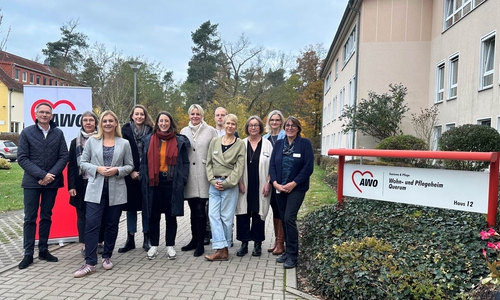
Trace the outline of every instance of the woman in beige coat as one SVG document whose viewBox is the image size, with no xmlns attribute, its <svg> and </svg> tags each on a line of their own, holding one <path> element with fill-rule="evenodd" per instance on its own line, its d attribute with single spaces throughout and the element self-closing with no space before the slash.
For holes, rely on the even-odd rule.
<svg viewBox="0 0 500 300">
<path fill-rule="evenodd" d="M 269 170 L 270 158 L 272 151 L 272 144 L 268 139 L 264 139 L 261 135 L 264 130 L 264 125 L 261 119 L 257 116 L 251 116 L 247 121 L 245 125 L 245 133 L 249 136 L 243 140 L 246 147 L 245 166 L 242 178 L 239 184 L 239 197 L 236 209 L 236 238 L 242 242 L 241 246 L 237 252 L 237 256 L 244 256 L 248 251 L 248 241 L 254 241 L 254 248 L 251 256 L 261 256 L 262 252 L 262 243 L 265 238 L 265 221 L 270 205 L 270 196 L 271 186 L 269 182 Z"/>
</svg>

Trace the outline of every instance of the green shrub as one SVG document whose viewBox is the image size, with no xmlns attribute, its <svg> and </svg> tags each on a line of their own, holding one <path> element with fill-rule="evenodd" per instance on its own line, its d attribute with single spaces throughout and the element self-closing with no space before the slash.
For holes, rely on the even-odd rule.
<svg viewBox="0 0 500 300">
<path fill-rule="evenodd" d="M 376 149 L 395 150 L 429 150 L 425 141 L 419 138 L 409 135 L 401 135 L 389 137 L 381 141 L 376 147 Z M 398 162 L 412 165 L 413 166 L 424 167 L 427 161 L 422 159 L 406 158 L 399 158 L 383 157 L 378 158 L 384 162 L 394 163 L 398 163 Z"/>
<path fill-rule="evenodd" d="M 8 159 L 0 158 L 0 169 L 11 169 L 11 165 L 10 161 L 6 160 Z"/>
<path fill-rule="evenodd" d="M 313 292 L 329 299 L 467 299 L 466 295 L 487 271 L 481 252 L 484 245 L 479 236 L 479 231 L 487 227 L 486 220 L 482 214 L 389 202 L 363 199 L 346 199 L 342 208 L 335 205 L 326 206 L 306 215 L 300 223 L 300 262 L 297 272 L 312 286 Z"/>
<path fill-rule="evenodd" d="M 492 127 L 474 124 L 466 124 L 446 131 L 442 134 L 438 144 L 439 149 L 443 151 L 454 151 L 477 152 L 500 152 L 500 133 Z M 477 171 L 488 168 L 490 162 L 453 160 L 445 160 L 444 163 L 445 168 L 459 170 L 464 170 Z"/>
</svg>

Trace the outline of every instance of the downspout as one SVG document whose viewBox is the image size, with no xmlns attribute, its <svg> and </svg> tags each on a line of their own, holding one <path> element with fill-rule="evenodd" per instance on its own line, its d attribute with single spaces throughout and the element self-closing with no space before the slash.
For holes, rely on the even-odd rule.
<svg viewBox="0 0 500 300">
<path fill-rule="evenodd" d="M 11 124 L 12 102 L 12 94 L 14 90 L 15 89 L 11 88 L 7 90 L 9 90 L 8 108 L 8 133 L 10 133 L 12 129 L 11 128 Z"/>
<path fill-rule="evenodd" d="M 358 9 L 354 8 L 353 3 L 351 3 L 355 0 L 349 0 L 348 5 L 349 9 L 357 13 L 356 38 L 356 56 L 355 71 L 354 92 L 354 103 L 353 105 L 354 109 L 354 113 L 356 113 L 357 98 L 358 90 L 358 84 L 359 78 L 358 74 L 359 70 L 359 55 L 360 33 L 360 19 L 361 13 Z M 355 149 L 355 144 L 356 130 L 353 130 L 352 143 L 352 149 Z"/>
</svg>

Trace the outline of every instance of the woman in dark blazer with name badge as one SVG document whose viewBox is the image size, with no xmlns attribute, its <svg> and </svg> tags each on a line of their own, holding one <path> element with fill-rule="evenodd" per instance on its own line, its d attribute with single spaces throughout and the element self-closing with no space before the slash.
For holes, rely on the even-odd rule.
<svg viewBox="0 0 500 300">
<path fill-rule="evenodd" d="M 314 164 L 314 155 L 311 142 L 307 139 L 300 136 L 302 129 L 300 122 L 296 117 L 289 117 L 285 122 L 284 126 L 286 137 L 277 141 L 272 152 L 270 168 L 270 179 L 275 189 L 276 189 L 278 206 L 282 220 L 285 240 L 285 251 L 276 261 L 279 263 L 284 263 L 284 268 L 294 268 L 297 263 L 299 250 L 298 247 L 298 231 L 296 222 L 299 209 L 302 204 L 309 186 L 310 177 L 313 172 Z"/>
<path fill-rule="evenodd" d="M 128 141 L 122 138 L 117 116 L 113 112 L 108 110 L 101 114 L 97 135 L 92 137 L 87 141 L 82 154 L 80 167 L 83 172 L 89 175 L 85 196 L 86 208 L 85 243 L 85 264 L 75 272 L 74 277 L 79 278 L 96 272 L 97 256 L 97 246 L 101 220 L 104 214 L 103 226 L 105 226 L 104 241 L 104 250 L 102 256 L 102 266 L 106 271 L 114 268 L 111 259 L 118 233 L 118 227 L 122 204 L 126 203 L 127 193 L 125 178 L 134 168 L 132 152 Z"/>
</svg>

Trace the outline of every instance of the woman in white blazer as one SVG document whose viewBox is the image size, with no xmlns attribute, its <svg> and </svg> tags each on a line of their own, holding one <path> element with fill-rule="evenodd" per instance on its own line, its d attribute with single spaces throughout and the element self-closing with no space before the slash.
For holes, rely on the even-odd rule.
<svg viewBox="0 0 500 300">
<path fill-rule="evenodd" d="M 127 195 L 126 185 L 124 177 L 128 175 L 134 168 L 132 153 L 129 142 L 121 137 L 121 132 L 117 116 L 113 112 L 108 110 L 101 114 L 97 135 L 89 138 L 83 151 L 80 166 L 82 172 L 87 173 L 89 178 L 85 196 L 86 208 L 85 249 L 85 264 L 73 275 L 77 278 L 96 272 L 97 258 L 97 245 L 101 221 L 104 215 L 103 223 L 105 227 L 104 240 L 104 251 L 102 255 L 102 265 L 105 270 L 113 269 L 111 258 L 118 233 L 118 224 L 122 210 L 121 204 L 126 203 Z"/>
<path fill-rule="evenodd" d="M 239 184 L 239 196 L 236 209 L 236 239 L 242 242 L 241 246 L 237 252 L 237 256 L 244 256 L 248 251 L 248 242 L 253 241 L 255 245 L 251 256 L 261 256 L 262 252 L 262 243 L 265 238 L 265 220 L 269 210 L 271 186 L 269 182 L 269 167 L 272 150 L 272 145 L 270 141 L 261 136 L 264 130 L 264 125 L 261 119 L 257 116 L 251 116 L 247 121 L 245 125 L 245 133 L 249 136 L 243 140 L 246 147 L 245 166 L 242 178 Z"/>
</svg>

